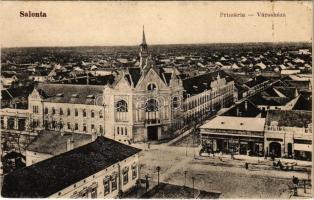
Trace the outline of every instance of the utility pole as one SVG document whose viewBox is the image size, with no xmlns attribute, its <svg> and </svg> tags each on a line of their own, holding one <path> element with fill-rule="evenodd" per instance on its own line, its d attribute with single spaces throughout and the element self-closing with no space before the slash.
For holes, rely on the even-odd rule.
<svg viewBox="0 0 314 200">
<path fill-rule="evenodd" d="M 157 166 L 156 168 L 158 175 L 157 173 L 158 177 L 157 185 L 159 188 L 159 182 L 160 178 L 159 180 L 160 176 L 159 178 L 160 173 L 159 173 L 161 168 L 159 167 L 161 166 Z"/>
<path fill-rule="evenodd" d="M 192 183 L 193 193 L 193 198 L 195 198 L 195 192 L 194 185 L 195 177 L 193 175 L 192 179 Z"/>
<path fill-rule="evenodd" d="M 186 179 L 187 171 L 184 171 L 185 178 L 184 181 L 184 186 L 186 186 Z"/>
</svg>

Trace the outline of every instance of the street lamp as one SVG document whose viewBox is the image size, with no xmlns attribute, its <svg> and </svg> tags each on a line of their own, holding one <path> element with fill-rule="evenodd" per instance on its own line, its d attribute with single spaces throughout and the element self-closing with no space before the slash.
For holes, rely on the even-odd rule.
<svg viewBox="0 0 314 200">
<path fill-rule="evenodd" d="M 192 179 L 192 183 L 193 193 L 193 199 L 195 196 L 194 185 L 195 177 L 193 175 Z"/>
<path fill-rule="evenodd" d="M 184 179 L 184 186 L 186 186 L 186 179 L 187 171 L 184 171 L 185 178 Z"/>
<path fill-rule="evenodd" d="M 160 179 L 159 175 L 161 173 L 159 173 L 161 168 L 159 167 L 161 166 L 157 166 L 156 168 L 158 175 L 157 173 L 158 177 L 158 181 L 157 184 L 159 187 L 159 177 Z"/>
</svg>

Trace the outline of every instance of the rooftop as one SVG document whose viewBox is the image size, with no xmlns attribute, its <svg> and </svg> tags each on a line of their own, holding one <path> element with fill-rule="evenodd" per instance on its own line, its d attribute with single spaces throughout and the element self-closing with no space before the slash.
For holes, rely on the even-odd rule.
<svg viewBox="0 0 314 200">
<path fill-rule="evenodd" d="M 217 116 L 217 117 L 213 119 L 207 123 L 201 126 L 200 128 L 213 129 L 233 130 L 251 131 L 255 131 L 264 132 L 265 118 L 259 118 L 239 117 L 221 116 Z"/>
<path fill-rule="evenodd" d="M 43 97 L 45 101 L 50 102 L 60 103 L 64 103 L 81 104 L 94 105 L 96 100 L 96 97 L 101 96 L 102 96 L 103 92 L 103 86 L 89 85 L 83 85 L 63 84 L 41 83 L 39 83 L 35 89 L 37 89 L 42 97 Z M 93 98 L 88 98 L 89 95 L 93 95 Z M 73 99 L 73 95 L 78 96 L 74 98 Z"/>
<path fill-rule="evenodd" d="M 75 149 L 34 164 L 30 166 L 17 170 L 4 176 L 1 196 L 15 198 L 19 197 L 30 198 L 47 197 L 75 183 L 100 171 L 141 151 L 141 150 L 118 142 L 101 136 L 96 139 L 95 141 Z"/>
<path fill-rule="evenodd" d="M 73 142 L 74 148 L 76 148 L 86 144 L 90 142 L 91 142 L 92 136 L 88 134 L 80 134 L 76 133 L 72 134 L 73 133 L 65 132 L 62 136 L 60 132 L 44 130 L 27 148 L 28 151 L 30 151 L 47 154 L 56 155 L 63 153 L 67 151 L 67 140 L 71 138 L 73 138 L 74 144 Z"/>
<path fill-rule="evenodd" d="M 290 110 L 289 110 L 270 110 L 267 112 L 266 121 L 266 125 L 270 126 L 272 124 L 270 123 L 274 121 L 278 122 L 278 126 L 289 127 L 294 127 L 307 128 L 310 123 L 311 125 L 312 121 L 312 115 L 311 111 Z"/>
</svg>

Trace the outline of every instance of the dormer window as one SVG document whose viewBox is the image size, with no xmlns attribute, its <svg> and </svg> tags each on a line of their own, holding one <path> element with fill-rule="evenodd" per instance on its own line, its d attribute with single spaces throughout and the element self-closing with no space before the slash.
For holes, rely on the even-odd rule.
<svg viewBox="0 0 314 200">
<path fill-rule="evenodd" d="M 157 88 L 155 84 L 154 83 L 150 83 L 147 87 L 147 90 L 150 91 L 155 91 Z"/>
<path fill-rule="evenodd" d="M 71 97 L 74 98 L 78 98 L 80 96 L 77 94 L 72 94 Z"/>
<path fill-rule="evenodd" d="M 59 93 L 55 95 L 57 96 L 55 97 L 61 97 L 65 96 L 61 93 Z"/>
<path fill-rule="evenodd" d="M 87 98 L 92 99 L 96 98 L 93 96 L 95 95 L 88 95 Z"/>
</svg>

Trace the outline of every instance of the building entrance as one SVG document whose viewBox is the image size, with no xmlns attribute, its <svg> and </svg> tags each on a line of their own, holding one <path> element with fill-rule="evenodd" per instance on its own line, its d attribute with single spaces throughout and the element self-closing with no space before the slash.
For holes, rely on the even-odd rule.
<svg viewBox="0 0 314 200">
<path fill-rule="evenodd" d="M 147 135 L 148 141 L 157 140 L 158 140 L 158 126 L 150 126 L 148 127 L 147 128 Z"/>
<path fill-rule="evenodd" d="M 281 144 L 277 142 L 271 142 L 269 145 L 269 153 L 275 156 L 276 157 L 281 157 Z"/>
</svg>

